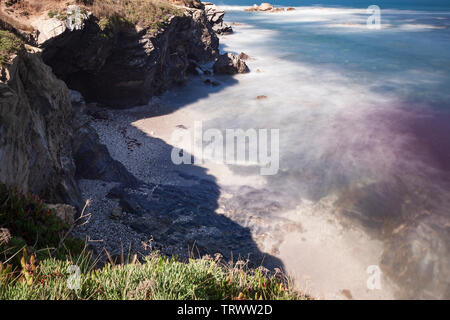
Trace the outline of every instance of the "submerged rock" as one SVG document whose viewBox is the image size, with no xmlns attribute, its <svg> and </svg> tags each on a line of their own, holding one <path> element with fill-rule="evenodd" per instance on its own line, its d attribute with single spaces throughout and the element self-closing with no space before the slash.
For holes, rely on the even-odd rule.
<svg viewBox="0 0 450 320">
<path fill-rule="evenodd" d="M 382 270 L 392 278 L 407 288 L 407 292 L 411 295 L 404 298 L 435 299 L 450 299 L 450 281 L 448 277 L 450 273 L 450 228 L 445 218 L 435 217 L 430 217 L 421 221 L 419 221 L 402 225 L 394 230 L 386 242 L 386 246 L 382 258 L 381 264 Z"/>
<path fill-rule="evenodd" d="M 231 53 L 227 53 L 220 56 L 214 65 L 214 72 L 217 74 L 229 74 L 231 75 L 239 73 L 245 73 L 249 72 L 249 68 L 243 60 Z"/>
</svg>

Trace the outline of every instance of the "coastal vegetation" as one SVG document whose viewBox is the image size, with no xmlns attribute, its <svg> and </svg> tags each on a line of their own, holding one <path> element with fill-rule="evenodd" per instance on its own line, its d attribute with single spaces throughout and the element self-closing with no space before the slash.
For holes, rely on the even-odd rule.
<svg viewBox="0 0 450 320">
<path fill-rule="evenodd" d="M 105 0 L 101 1 L 95 0 L 77 0 L 78 3 L 83 5 L 97 17 L 100 19 L 100 25 L 104 27 L 117 25 L 121 26 L 126 25 L 135 26 L 137 25 L 144 28 L 157 29 L 163 26 L 166 21 L 172 16 L 178 16 L 183 15 L 183 11 L 166 1 L 156 0 L 133 0 L 129 1 L 119 0 Z"/>
<path fill-rule="evenodd" d="M 49 210 L 39 197 L 29 194 L 25 195 L 4 185 L 0 186 L 0 299 L 115 299 L 239 299 L 308 299 L 294 290 L 289 279 L 280 272 L 274 274 L 263 268 L 250 269 L 245 261 L 223 263 L 219 255 L 214 258 L 208 256 L 196 259 L 192 258 L 187 261 L 181 261 L 175 257 L 168 258 L 155 251 L 151 255 L 139 258 L 135 255 L 116 259 L 109 256 L 106 262 L 100 262 L 79 239 L 73 239 L 65 233 L 71 228 L 58 218 L 53 210 Z"/>
<path fill-rule="evenodd" d="M 0 67 L 4 66 L 9 60 L 10 56 L 19 52 L 23 46 L 23 41 L 17 37 L 17 36 L 10 32 L 5 30 L 0 30 Z"/>
</svg>

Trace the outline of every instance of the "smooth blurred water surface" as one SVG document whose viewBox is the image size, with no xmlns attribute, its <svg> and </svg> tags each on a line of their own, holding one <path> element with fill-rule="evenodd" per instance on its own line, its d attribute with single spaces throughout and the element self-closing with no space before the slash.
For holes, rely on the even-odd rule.
<svg viewBox="0 0 450 320">
<path fill-rule="evenodd" d="M 306 225 L 309 212 L 325 217 L 306 242 L 314 245 L 315 237 L 324 237 L 323 246 L 337 245 L 307 263 L 291 262 L 300 254 L 295 247 L 319 254 L 313 245 L 305 248 L 303 239 L 294 244 L 285 261 L 302 273 L 311 265 L 335 264 L 343 270 L 342 279 L 348 276 L 345 271 L 359 264 L 360 278 L 365 276 L 365 260 L 384 265 L 384 270 L 392 277 L 409 286 L 415 281 L 410 297 L 423 297 L 422 292 L 433 293 L 428 297 L 444 297 L 448 295 L 450 268 L 449 233 L 440 227 L 450 224 L 450 67 L 450 4 L 446 1 L 275 1 L 275 5 L 296 6 L 296 11 L 273 13 L 243 11 L 254 1 L 219 1 L 227 11 L 226 22 L 233 23 L 235 34 L 221 38 L 222 49 L 238 53 L 243 51 L 252 57 L 247 62 L 252 72 L 232 78 L 217 76 L 223 85 L 215 89 L 206 87 L 202 81 L 193 81 L 173 95 L 168 95 L 169 102 L 191 108 L 199 114 L 207 114 L 209 119 L 203 126 L 224 130 L 230 128 L 280 128 L 280 171 L 274 176 L 263 177 L 265 185 L 257 192 L 246 194 L 244 204 L 250 206 L 261 199 L 278 203 L 289 215 L 273 212 L 273 216 L 296 219 Z M 343 236 L 351 233 L 349 227 L 344 234 L 326 226 L 328 217 L 349 217 L 351 226 L 360 226 L 384 242 L 383 261 L 378 261 L 380 252 L 368 250 L 372 242 L 361 237 L 344 244 Z M 381 7 L 381 30 L 367 29 L 367 7 L 374 4 Z M 251 166 L 228 165 L 231 171 L 242 176 L 258 175 L 259 169 Z M 339 260 L 328 261 L 330 254 L 350 246 L 350 250 Z M 338 288 L 338 282 L 327 278 L 328 270 L 315 277 L 323 282 L 323 289 L 333 282 Z M 353 282 L 363 297 L 365 288 L 354 278 Z M 275 220 L 270 217 L 261 217 L 268 219 L 261 228 L 268 227 Z M 264 94 L 268 99 L 255 99 Z M 368 249 L 356 249 L 353 244 Z"/>
</svg>

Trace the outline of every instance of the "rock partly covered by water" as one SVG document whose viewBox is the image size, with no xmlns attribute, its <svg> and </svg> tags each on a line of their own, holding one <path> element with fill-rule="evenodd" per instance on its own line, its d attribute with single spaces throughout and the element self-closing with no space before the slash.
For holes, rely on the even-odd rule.
<svg viewBox="0 0 450 320">
<path fill-rule="evenodd" d="M 290 7 L 286 9 L 282 7 L 274 7 L 272 4 L 268 3 L 262 3 L 258 6 L 259 5 L 255 4 L 251 7 L 244 10 L 246 11 L 253 12 L 272 12 L 289 11 L 293 11 L 296 9 L 292 7 Z"/>
<path fill-rule="evenodd" d="M 382 257 L 381 265 L 384 272 L 407 288 L 410 295 L 405 298 L 437 299 L 450 299 L 450 280 L 448 276 L 450 272 L 450 227 L 446 218 L 437 216 L 430 217 L 420 220 L 402 224 L 393 231 L 386 242 L 386 247 Z"/>
<path fill-rule="evenodd" d="M 238 57 L 232 53 L 225 53 L 227 54 L 220 55 L 213 67 L 216 74 L 229 74 L 231 75 L 239 73 L 246 73 L 250 71 L 247 65 L 244 60 Z"/>
</svg>

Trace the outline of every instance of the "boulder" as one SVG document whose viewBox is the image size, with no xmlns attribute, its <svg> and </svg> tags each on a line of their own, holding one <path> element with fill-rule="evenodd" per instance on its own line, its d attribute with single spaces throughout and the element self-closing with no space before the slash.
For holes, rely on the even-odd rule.
<svg viewBox="0 0 450 320">
<path fill-rule="evenodd" d="M 258 9 L 258 11 L 269 11 L 274 9 L 273 5 L 272 5 L 268 3 L 261 3 Z"/>
<path fill-rule="evenodd" d="M 206 17 L 208 21 L 212 26 L 213 31 L 218 34 L 221 35 L 229 34 L 233 33 L 233 31 L 232 27 L 225 23 L 223 20 L 225 13 L 225 11 L 220 9 L 215 5 L 211 3 L 204 3 Z"/>
<path fill-rule="evenodd" d="M 246 60 L 250 59 L 250 57 L 246 54 L 243 52 L 241 52 L 238 56 L 239 59 Z"/>
<path fill-rule="evenodd" d="M 53 210 L 58 218 L 70 226 L 74 224 L 75 220 L 75 215 L 76 217 L 77 212 L 76 208 L 70 205 L 64 204 L 57 204 L 51 205 L 47 205 L 48 209 Z"/>
<path fill-rule="evenodd" d="M 227 53 L 220 55 L 213 67 L 215 74 L 229 74 L 231 75 L 239 73 L 245 73 L 249 72 L 249 68 L 243 60 L 238 58 L 238 57 L 231 53 Z"/>
<path fill-rule="evenodd" d="M 256 4 L 255 4 L 250 8 L 245 9 L 245 11 L 256 12 L 254 11 L 259 11 L 259 6 Z"/>
<path fill-rule="evenodd" d="M 123 212 L 122 208 L 119 206 L 117 207 L 116 207 L 111 211 L 110 215 L 110 219 L 114 220 L 118 220 L 120 219 Z"/>
</svg>

